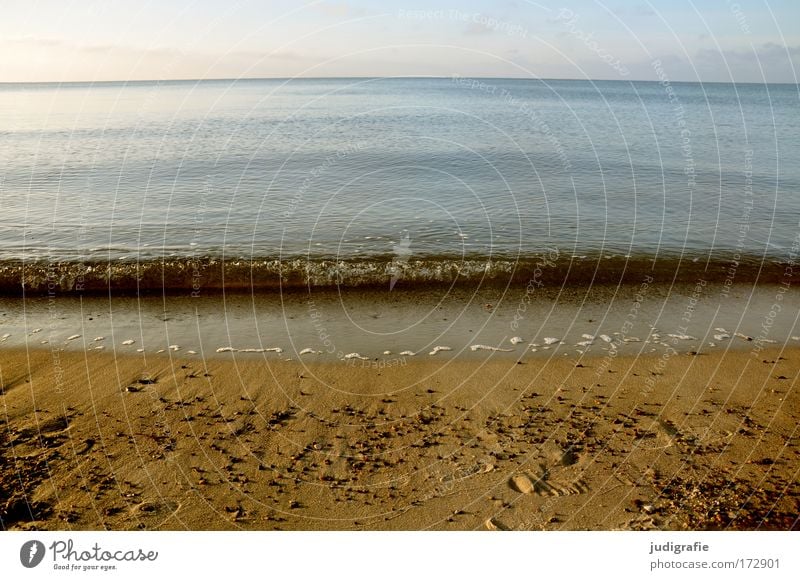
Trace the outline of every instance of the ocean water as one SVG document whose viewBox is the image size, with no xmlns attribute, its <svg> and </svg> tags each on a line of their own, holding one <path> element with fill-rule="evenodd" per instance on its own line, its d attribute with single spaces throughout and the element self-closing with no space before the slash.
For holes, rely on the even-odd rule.
<svg viewBox="0 0 800 580">
<path fill-rule="evenodd" d="M 734 259 L 789 261 L 797 251 L 800 216 L 800 93 L 796 85 L 715 84 L 474 79 L 452 78 L 258 80 L 0 85 L 0 260 L 44 265 L 53 262 L 129 262 L 237 259 L 300 263 L 381 264 L 379 276 L 397 276 L 397 266 L 465 263 L 479 273 L 484 262 L 511 264 L 547 253 L 566 259 L 680 259 L 722 264 Z"/>
</svg>

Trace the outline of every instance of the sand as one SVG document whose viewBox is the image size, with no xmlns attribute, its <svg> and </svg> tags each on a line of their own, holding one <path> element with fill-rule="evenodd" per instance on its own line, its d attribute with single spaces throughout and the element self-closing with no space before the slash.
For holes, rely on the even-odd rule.
<svg viewBox="0 0 800 580">
<path fill-rule="evenodd" d="M 402 365 L 375 368 L 360 361 L 320 362 L 312 357 L 291 361 L 228 355 L 204 360 L 179 352 L 151 355 L 3 348 L 0 352 L 0 462 L 0 516 L 5 529 L 90 530 L 273 530 L 445 530 L 798 529 L 800 458 L 799 348 L 606 358 L 457 360 L 429 357 L 409 359 Z"/>
</svg>

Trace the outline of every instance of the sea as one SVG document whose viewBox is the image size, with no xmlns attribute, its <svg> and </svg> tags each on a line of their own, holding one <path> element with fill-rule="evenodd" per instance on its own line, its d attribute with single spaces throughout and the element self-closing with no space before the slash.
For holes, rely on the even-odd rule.
<svg viewBox="0 0 800 580">
<path fill-rule="evenodd" d="M 269 79 L 85 83 L 0 84 L 0 289 L 43 288 L 56 267 L 61 287 L 77 287 L 84 273 L 103 272 L 97 284 L 141 286 L 148 284 L 201 285 L 233 268 L 222 285 L 391 285 L 512 278 L 519 271 L 528 276 L 548 265 L 554 285 L 571 270 L 596 278 L 598 273 L 691 265 L 686 276 L 763 275 L 771 269 L 779 279 L 800 252 L 800 89 L 797 85 L 472 78 L 455 76 L 447 78 L 369 78 Z"/>
</svg>

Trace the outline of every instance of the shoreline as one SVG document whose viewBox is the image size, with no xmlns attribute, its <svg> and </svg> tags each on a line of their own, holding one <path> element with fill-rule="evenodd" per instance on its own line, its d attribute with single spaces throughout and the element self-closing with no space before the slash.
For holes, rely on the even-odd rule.
<svg viewBox="0 0 800 580">
<path fill-rule="evenodd" d="M 347 292 L 321 290 L 299 294 L 203 294 L 199 296 L 121 297 L 68 297 L 0 298 L 0 347 L 74 351 L 101 351 L 128 354 L 247 359 L 362 362 L 385 364 L 404 359 L 433 358 L 445 360 L 503 358 L 520 360 L 562 357 L 577 360 L 589 355 L 616 356 L 728 350 L 758 350 L 782 344 L 800 344 L 800 320 L 785 314 L 800 311 L 800 293 L 785 285 L 760 286 L 713 284 L 700 281 L 693 284 L 667 285 L 643 282 L 637 286 L 576 288 L 443 288 L 412 291 L 351 289 Z"/>
<path fill-rule="evenodd" d="M 336 364 L 239 360 L 122 356 L 109 353 L 3 349 L 0 370 L 3 388 L 1 518 L 8 529 L 375 529 L 609 530 L 619 529 L 797 529 L 800 403 L 796 386 L 800 370 L 800 347 L 766 348 L 758 358 L 736 351 L 673 355 L 661 365 L 657 356 L 619 356 L 603 368 L 603 357 L 586 357 L 581 364 L 571 360 L 415 360 L 407 365 L 377 370 Z"/>
<path fill-rule="evenodd" d="M 534 286 L 538 289 L 579 288 L 589 286 L 633 286 L 641 284 L 683 285 L 702 280 L 707 283 L 768 285 L 792 283 L 794 262 L 773 256 L 745 254 L 723 250 L 714 255 L 626 255 L 611 253 L 579 255 L 565 253 L 554 247 L 545 250 L 540 255 L 440 256 L 408 256 L 401 253 L 346 259 L 339 257 L 221 257 L 199 256 L 72 260 L 12 259 L 0 260 L 0 296 L 37 296 L 166 295 L 194 297 L 224 293 L 300 293 L 314 291 L 358 291 L 394 288 L 404 291 L 420 291 L 441 288 L 504 288 Z"/>
</svg>

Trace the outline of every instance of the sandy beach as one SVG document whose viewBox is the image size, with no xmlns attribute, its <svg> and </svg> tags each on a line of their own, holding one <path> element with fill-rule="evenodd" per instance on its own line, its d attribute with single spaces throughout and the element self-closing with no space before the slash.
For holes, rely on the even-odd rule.
<svg viewBox="0 0 800 580">
<path fill-rule="evenodd" d="M 154 355 L 5 347 L 0 353 L 0 462 L 0 516 L 4 529 L 93 530 L 645 530 L 786 530 L 799 528 L 800 402 L 797 391 L 800 351 L 797 347 L 606 357 L 469 360 L 430 357 L 378 368 L 356 361 L 288 361 L 227 355 L 203 359 L 170 352 Z"/>
</svg>

